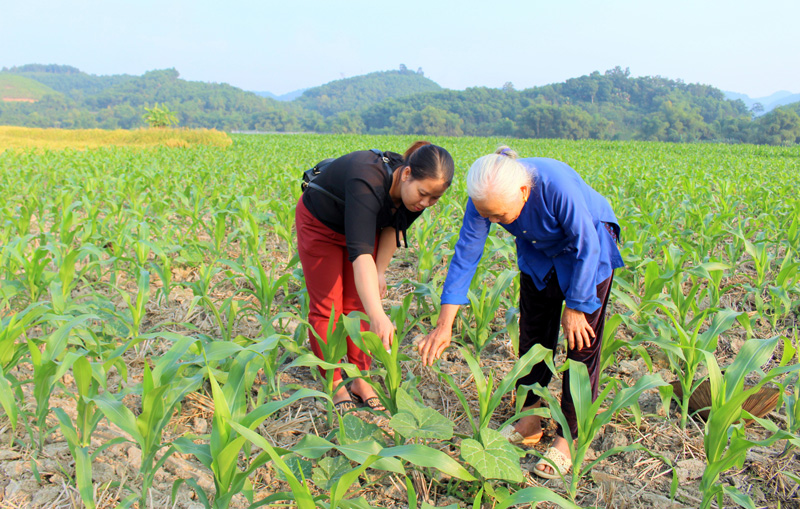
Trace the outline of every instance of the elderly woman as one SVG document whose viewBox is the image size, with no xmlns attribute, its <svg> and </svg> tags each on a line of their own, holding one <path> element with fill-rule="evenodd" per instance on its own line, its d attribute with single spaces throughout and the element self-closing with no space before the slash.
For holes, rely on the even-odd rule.
<svg viewBox="0 0 800 509">
<path fill-rule="evenodd" d="M 591 380 L 593 399 L 598 395 L 599 365 L 605 315 L 614 269 L 624 266 L 617 244 L 620 230 L 614 213 L 606 199 L 594 190 L 568 164 L 548 158 L 519 159 L 511 149 L 503 147 L 494 154 L 481 157 L 470 168 L 467 178 L 468 201 L 460 235 L 443 289 L 441 312 L 435 329 L 420 342 L 419 349 L 424 365 L 431 365 L 450 344 L 452 328 L 459 306 L 468 303 L 467 292 L 482 254 L 491 223 L 499 223 L 515 237 L 520 271 L 520 323 L 519 356 L 523 355 L 536 343 L 554 351 L 558 344 L 559 320 L 568 344 L 568 358 L 586 364 Z M 539 416 L 527 416 L 501 431 L 513 444 L 535 445 L 543 437 Z M 559 426 L 555 440 L 545 454 L 565 474 L 569 468 L 570 448 Z M 564 374 L 561 404 L 573 437 L 577 435 L 577 420 L 569 388 L 568 374 Z M 548 386 L 552 373 L 542 362 L 517 382 L 517 386 L 539 383 L 543 387 Z M 548 461 L 539 460 L 533 472 L 548 479 L 559 476 Z M 540 405 L 540 398 L 529 391 L 522 410 L 530 410 Z"/>
</svg>

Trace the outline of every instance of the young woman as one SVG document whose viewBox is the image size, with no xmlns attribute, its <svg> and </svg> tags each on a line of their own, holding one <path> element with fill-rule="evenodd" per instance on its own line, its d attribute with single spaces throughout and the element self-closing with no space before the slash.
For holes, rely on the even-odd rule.
<svg viewBox="0 0 800 509">
<path fill-rule="evenodd" d="M 555 350 L 560 324 L 568 345 L 568 358 L 587 364 L 594 399 L 598 395 L 599 363 L 606 307 L 614 270 L 624 265 L 616 243 L 620 232 L 614 213 L 606 199 L 594 190 L 571 168 L 562 162 L 546 158 L 517 159 L 516 153 L 504 146 L 496 153 L 479 158 L 468 171 L 467 182 L 469 199 L 454 256 L 451 261 L 441 300 L 442 309 L 435 329 L 420 342 L 419 349 L 424 364 L 432 364 L 450 343 L 453 322 L 460 305 L 468 303 L 467 292 L 481 256 L 491 223 L 499 223 L 516 238 L 518 261 L 520 272 L 520 325 L 519 354 L 524 355 L 536 343 Z M 542 437 L 540 417 L 527 416 L 500 431 L 511 443 L 529 445 L 537 443 Z M 560 427 L 555 440 L 545 454 L 565 475 L 569 467 L 570 448 Z M 561 407 L 574 438 L 577 434 L 577 421 L 569 387 L 568 374 L 564 374 Z M 546 388 L 552 375 L 545 363 L 533 367 L 529 374 L 518 381 L 517 386 L 539 384 Z M 534 469 L 534 474 L 549 478 L 559 477 L 549 462 L 541 460 Z M 522 410 L 530 410 L 540 405 L 540 398 L 529 391 Z"/>
<path fill-rule="evenodd" d="M 385 152 L 386 161 L 375 151 L 356 151 L 332 161 L 304 192 L 296 207 L 296 224 L 299 254 L 310 299 L 309 320 L 314 330 L 326 343 L 329 319 L 333 309 L 336 316 L 362 310 L 369 318 L 369 323 L 362 322 L 362 330 L 369 330 L 377 334 L 388 349 L 392 341 L 394 326 L 384 311 L 381 301 L 386 292 L 385 271 L 408 226 L 428 207 L 436 203 L 449 187 L 454 173 L 454 164 L 451 156 L 444 148 L 419 140 L 402 155 Z M 355 379 L 351 385 L 352 395 L 377 411 L 384 410 L 372 387 L 363 379 Z M 356 408 L 350 394 L 342 382 L 341 371 L 336 369 L 334 375 L 335 392 L 332 401 L 341 412 Z M 347 360 L 363 370 L 369 369 L 372 359 L 347 338 Z M 315 334 L 311 331 L 309 335 L 312 351 L 322 359 L 322 352 Z"/>
</svg>

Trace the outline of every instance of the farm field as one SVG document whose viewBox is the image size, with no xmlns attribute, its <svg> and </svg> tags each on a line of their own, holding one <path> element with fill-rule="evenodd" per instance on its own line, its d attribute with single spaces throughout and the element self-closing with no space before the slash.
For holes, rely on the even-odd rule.
<svg viewBox="0 0 800 509">
<path fill-rule="evenodd" d="M 350 376 L 370 377 L 385 400 L 389 414 L 334 413 L 307 342 L 306 297 L 292 230 L 302 171 L 324 158 L 371 147 L 402 152 L 417 136 L 233 135 L 230 147 L 148 148 L 102 147 L 84 151 L 7 150 L 0 157 L 0 507 L 256 507 L 269 504 L 309 507 L 505 507 L 540 503 L 538 507 L 800 507 L 800 397 L 797 323 L 800 304 L 800 147 L 470 138 L 429 138 L 452 152 L 458 172 L 450 191 L 409 230 L 409 249 L 399 249 L 387 275 L 390 307 L 400 344 L 389 356 L 366 334 L 360 339 L 376 357 L 371 373 L 346 368 Z M 573 457 L 578 462 L 566 479 L 546 481 L 528 473 L 556 431 L 551 418 L 542 443 L 530 449 L 513 448 L 493 432 L 514 416 L 513 383 L 523 365 L 546 358 L 537 350 L 515 363 L 518 281 L 513 239 L 498 228 L 493 229 L 472 288 L 475 305 L 463 307 L 453 345 L 433 369 L 421 366 L 413 343 L 436 322 L 439 295 L 466 201 L 464 176 L 473 160 L 506 142 L 523 156 L 546 156 L 566 161 L 611 202 L 622 226 L 622 251 L 627 267 L 616 272 L 604 341 L 601 395 L 594 407 L 587 398 L 575 400 L 581 425 Z M 693 415 L 689 395 L 708 391 L 706 419 Z M 761 418 L 742 413 L 742 404 L 753 395 L 767 412 Z M 343 319 L 334 334 L 345 334 L 352 319 Z M 573 379 L 581 381 L 580 365 L 575 364 Z M 557 376 L 549 389 L 560 395 Z M 550 359 L 558 369 L 565 354 Z"/>
</svg>

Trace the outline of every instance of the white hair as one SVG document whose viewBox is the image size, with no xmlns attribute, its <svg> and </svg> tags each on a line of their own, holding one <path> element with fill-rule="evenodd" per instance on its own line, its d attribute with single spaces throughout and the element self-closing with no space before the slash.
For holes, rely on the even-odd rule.
<svg viewBox="0 0 800 509">
<path fill-rule="evenodd" d="M 532 187 L 532 178 L 530 173 L 521 163 L 516 160 L 517 156 L 516 152 L 506 146 L 502 146 L 493 154 L 484 156 L 476 160 L 471 166 L 467 176 L 467 191 L 471 199 L 481 201 L 487 199 L 489 195 L 499 196 L 504 200 L 511 200 L 523 185 Z"/>
</svg>

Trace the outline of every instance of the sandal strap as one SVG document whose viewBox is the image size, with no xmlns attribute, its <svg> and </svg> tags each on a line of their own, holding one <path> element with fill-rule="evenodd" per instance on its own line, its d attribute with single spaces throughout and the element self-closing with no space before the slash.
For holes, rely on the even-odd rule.
<svg viewBox="0 0 800 509">
<path fill-rule="evenodd" d="M 515 445 L 521 443 L 525 438 L 518 432 L 516 430 L 513 425 L 507 425 L 499 431 L 500 435 L 506 439 L 510 443 Z"/>
<path fill-rule="evenodd" d="M 380 403 L 380 398 L 375 396 L 366 399 L 365 402 L 371 409 L 378 411 L 385 411 L 386 409 L 384 405 Z"/>
<path fill-rule="evenodd" d="M 343 400 L 334 404 L 334 407 L 340 412 L 347 412 L 356 409 L 357 405 L 353 401 L 349 400 Z"/>
<path fill-rule="evenodd" d="M 541 464 L 551 466 L 555 465 L 559 472 L 563 474 L 567 473 L 571 467 L 571 459 L 559 450 L 554 447 L 549 447 L 541 459 L 537 464 Z M 547 459 L 551 460 L 552 464 L 546 460 Z"/>
</svg>

